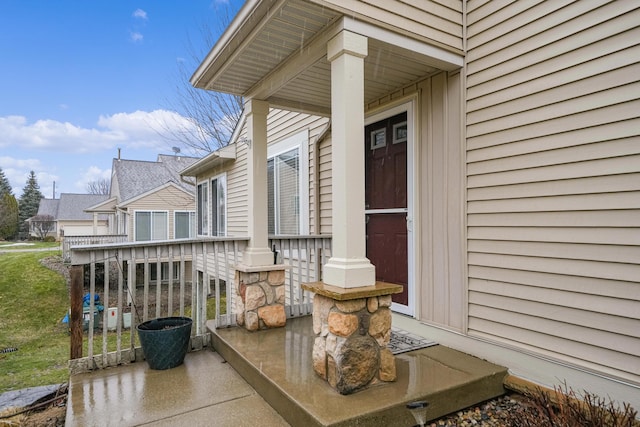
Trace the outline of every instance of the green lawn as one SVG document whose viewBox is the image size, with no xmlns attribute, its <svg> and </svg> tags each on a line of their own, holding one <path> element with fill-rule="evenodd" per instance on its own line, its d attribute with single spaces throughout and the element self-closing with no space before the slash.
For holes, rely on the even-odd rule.
<svg viewBox="0 0 640 427">
<path fill-rule="evenodd" d="M 39 259 L 57 254 L 54 250 L 43 252 L 19 252 L 0 254 L 0 350 L 14 346 L 18 351 L 0 354 L 0 392 L 34 386 L 68 382 L 69 335 L 61 321 L 69 305 L 66 283 L 62 276 L 40 265 Z"/>
</svg>

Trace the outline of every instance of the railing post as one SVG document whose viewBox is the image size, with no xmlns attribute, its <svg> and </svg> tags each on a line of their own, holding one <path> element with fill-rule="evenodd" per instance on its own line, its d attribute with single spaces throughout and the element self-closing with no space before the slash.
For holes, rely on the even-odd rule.
<svg viewBox="0 0 640 427">
<path fill-rule="evenodd" d="M 70 314 L 69 318 L 70 332 L 70 359 L 77 359 L 82 358 L 83 322 L 83 265 L 72 265 L 70 269 Z"/>
</svg>

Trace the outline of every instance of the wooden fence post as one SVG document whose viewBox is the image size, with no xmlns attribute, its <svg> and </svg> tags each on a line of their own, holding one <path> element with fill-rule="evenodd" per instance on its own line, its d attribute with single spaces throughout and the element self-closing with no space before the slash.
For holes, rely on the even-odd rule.
<svg viewBox="0 0 640 427">
<path fill-rule="evenodd" d="M 83 285 L 84 277 L 82 265 L 72 265 L 70 269 L 70 316 L 69 320 L 70 330 L 70 359 L 77 359 L 82 358 L 83 322 Z"/>
</svg>

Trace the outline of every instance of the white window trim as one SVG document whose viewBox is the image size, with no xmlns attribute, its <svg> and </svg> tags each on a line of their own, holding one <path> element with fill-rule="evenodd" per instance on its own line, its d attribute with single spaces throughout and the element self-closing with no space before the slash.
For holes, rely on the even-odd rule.
<svg viewBox="0 0 640 427">
<path fill-rule="evenodd" d="M 224 233 L 222 236 L 228 236 L 228 202 L 227 197 L 228 193 L 227 180 L 227 173 L 223 171 L 223 173 L 213 176 L 209 180 L 209 197 L 208 195 L 209 201 L 208 207 L 209 213 L 209 235 L 214 236 L 212 227 L 213 225 L 213 201 L 211 196 L 213 185 L 214 180 L 222 181 L 224 189 Z M 215 237 L 221 237 L 217 233 Z M 218 222 L 216 218 L 216 223 Z"/>
<path fill-rule="evenodd" d="M 275 143 L 270 144 L 267 149 L 267 160 L 289 151 L 295 148 L 299 148 L 300 159 L 300 172 L 299 183 L 300 193 L 299 197 L 300 201 L 300 214 L 299 235 L 309 235 L 309 129 L 304 130 Z"/>
<path fill-rule="evenodd" d="M 139 210 L 133 210 L 133 237 L 134 241 L 140 241 L 137 238 L 137 234 L 136 225 L 137 219 L 136 217 L 138 212 L 143 213 L 147 212 L 151 214 L 151 218 L 153 218 L 153 213 L 158 213 L 162 212 L 167 214 L 166 217 L 166 224 L 165 224 L 167 232 L 167 239 L 170 239 L 169 232 L 169 219 L 170 215 L 168 210 L 156 210 L 143 209 Z M 153 219 L 150 220 L 152 221 L 151 228 L 151 241 L 158 240 L 153 238 Z"/>
<path fill-rule="evenodd" d="M 174 210 L 173 213 L 173 226 L 174 224 L 173 233 L 174 239 L 176 239 L 177 233 L 177 227 L 176 214 L 181 213 L 188 213 L 190 221 L 191 221 L 191 214 L 193 214 L 193 219 L 194 223 L 193 225 L 194 233 L 192 237 L 191 234 L 191 230 L 192 228 L 190 223 L 189 226 L 189 231 L 190 237 L 188 238 L 194 238 L 197 234 L 197 214 L 195 210 Z"/>
</svg>

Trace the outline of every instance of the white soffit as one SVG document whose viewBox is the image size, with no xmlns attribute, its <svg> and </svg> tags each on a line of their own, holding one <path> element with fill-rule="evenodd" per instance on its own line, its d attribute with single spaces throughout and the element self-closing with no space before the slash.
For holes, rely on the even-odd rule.
<svg viewBox="0 0 640 427">
<path fill-rule="evenodd" d="M 331 72 L 330 65 L 326 58 L 326 42 L 339 31 L 344 29 L 366 36 L 369 40 L 369 51 L 365 61 L 365 102 L 373 101 L 439 70 L 449 71 L 459 69 L 464 64 L 462 56 L 444 49 L 349 16 L 343 16 L 340 12 L 303 0 L 249 1 L 254 9 L 251 13 L 241 10 L 239 17 L 247 22 L 235 20 L 193 77 L 192 82 L 198 87 L 266 100 L 274 107 L 325 115 L 330 115 Z M 228 32 L 234 32 L 235 36 L 223 39 Z M 223 50 L 221 43 L 228 44 Z M 227 52 L 235 46 L 234 52 Z"/>
</svg>

